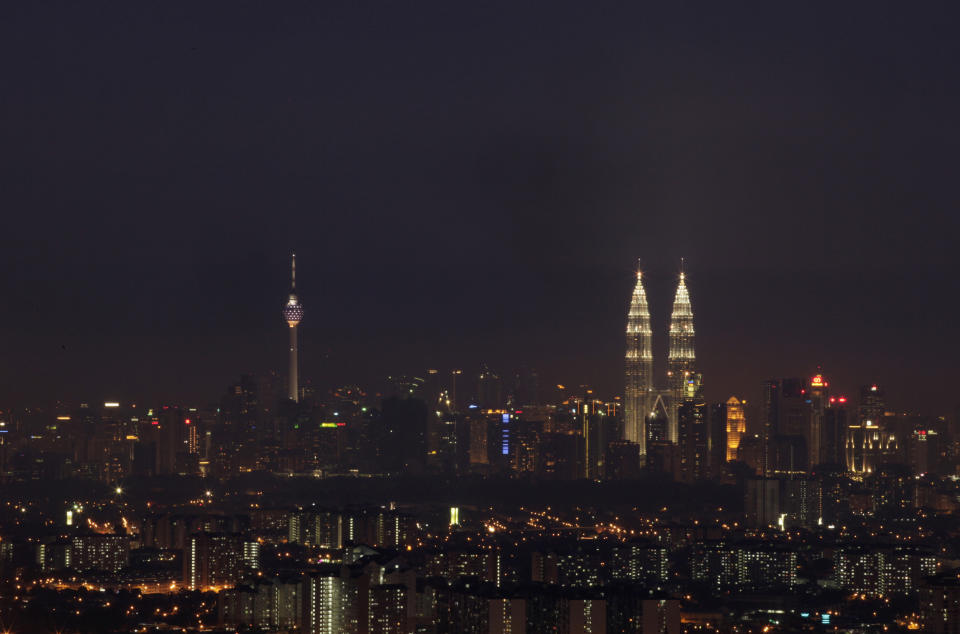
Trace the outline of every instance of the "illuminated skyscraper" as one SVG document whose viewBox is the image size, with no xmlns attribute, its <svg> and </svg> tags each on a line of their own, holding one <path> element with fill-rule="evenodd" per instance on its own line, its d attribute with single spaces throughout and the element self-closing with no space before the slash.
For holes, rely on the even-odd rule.
<svg viewBox="0 0 960 634">
<path fill-rule="evenodd" d="M 726 431 L 726 456 L 725 458 L 727 462 L 738 460 L 738 450 L 743 437 L 746 432 L 746 421 L 744 407 L 740 400 L 733 395 L 726 401 L 726 415 L 725 419 Z"/>
<path fill-rule="evenodd" d="M 624 439 L 638 443 L 642 464 L 646 453 L 646 440 L 645 419 L 650 410 L 653 391 L 653 378 L 652 335 L 649 309 L 640 270 L 636 275 L 637 280 L 634 288 L 628 315 L 626 334 L 625 392 L 624 409 Z"/>
<path fill-rule="evenodd" d="M 885 410 L 884 390 L 876 384 L 860 387 L 860 400 L 858 410 L 858 417 L 860 424 L 870 420 L 874 426 L 879 426 L 883 421 Z"/>
<path fill-rule="evenodd" d="M 846 460 L 848 472 L 853 478 L 861 478 L 874 472 L 884 461 L 884 456 L 897 451 L 898 445 L 897 435 L 888 422 L 885 412 L 884 390 L 879 386 L 874 384 L 860 387 L 860 400 L 856 422 L 848 426 L 846 442 Z"/>
<path fill-rule="evenodd" d="M 302 319 L 304 314 L 303 308 L 297 298 L 295 286 L 295 253 L 291 260 L 291 291 L 287 302 L 283 309 L 283 315 L 288 325 L 290 336 L 289 359 L 289 382 L 288 399 L 299 402 L 298 352 L 298 325 Z"/>
<path fill-rule="evenodd" d="M 699 373 L 689 372 L 686 380 L 681 403 L 677 409 L 678 463 L 675 467 L 675 476 L 678 480 L 688 483 L 707 477 L 709 464 L 709 415 L 703 397 L 703 386 L 702 377 Z"/>
<path fill-rule="evenodd" d="M 808 468 L 812 469 L 823 462 L 823 423 L 826 409 L 829 405 L 829 383 L 824 377 L 822 373 L 819 372 L 808 381 L 807 395 L 811 408 L 811 415 L 809 428 L 807 434 L 807 441 L 809 457 L 808 462 Z"/>
<path fill-rule="evenodd" d="M 674 443 L 678 442 L 677 427 L 677 411 L 685 399 L 685 389 L 688 377 L 694 372 L 695 357 L 694 346 L 694 327 L 692 307 L 685 281 L 685 273 L 681 271 L 672 311 L 669 329 L 669 343 L 667 387 L 670 398 L 668 414 L 669 418 L 668 439 Z"/>
</svg>

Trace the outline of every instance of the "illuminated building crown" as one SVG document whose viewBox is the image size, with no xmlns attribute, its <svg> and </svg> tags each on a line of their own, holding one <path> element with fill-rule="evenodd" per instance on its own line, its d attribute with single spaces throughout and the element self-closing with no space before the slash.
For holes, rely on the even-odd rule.
<svg viewBox="0 0 960 634">
<path fill-rule="evenodd" d="M 290 327 L 296 326 L 303 318 L 304 314 L 303 308 L 299 301 L 295 291 L 295 254 L 293 254 L 291 264 L 291 292 L 288 300 L 283 309 L 283 314 L 284 318 L 288 323 Z"/>
</svg>

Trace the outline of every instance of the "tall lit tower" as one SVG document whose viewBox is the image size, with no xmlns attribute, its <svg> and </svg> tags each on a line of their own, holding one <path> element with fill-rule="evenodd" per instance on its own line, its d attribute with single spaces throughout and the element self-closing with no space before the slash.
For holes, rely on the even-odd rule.
<svg viewBox="0 0 960 634">
<path fill-rule="evenodd" d="M 288 324 L 290 336 L 289 353 L 289 388 L 288 397 L 295 402 L 299 402 L 298 354 L 298 326 L 304 315 L 303 307 L 298 300 L 295 287 L 295 254 L 292 254 L 291 265 L 291 291 L 288 300 L 283 309 L 284 318 Z"/>
<path fill-rule="evenodd" d="M 726 446 L 725 451 L 725 460 L 728 462 L 738 460 L 738 451 L 746 431 L 746 423 L 745 410 L 743 402 L 735 396 L 731 396 L 726 402 L 725 415 Z"/>
<path fill-rule="evenodd" d="M 669 329 L 669 344 L 667 386 L 670 398 L 668 425 L 668 436 L 672 442 L 677 443 L 677 412 L 684 399 L 684 389 L 688 379 L 692 377 L 695 371 L 694 332 L 693 312 L 688 291 L 685 282 L 685 273 L 682 268 L 673 306 Z"/>
<path fill-rule="evenodd" d="M 653 375 L 652 334 L 649 309 L 640 271 L 638 266 L 635 285 L 628 314 L 626 337 L 624 421 L 624 438 L 639 445 L 641 461 L 646 454 L 646 417 L 650 409 L 653 390 Z"/>
</svg>

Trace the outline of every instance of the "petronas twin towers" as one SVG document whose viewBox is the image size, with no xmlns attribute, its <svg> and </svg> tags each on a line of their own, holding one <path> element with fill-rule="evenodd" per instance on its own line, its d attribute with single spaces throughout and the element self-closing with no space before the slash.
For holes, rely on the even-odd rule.
<svg viewBox="0 0 960 634">
<path fill-rule="evenodd" d="M 688 291 L 685 282 L 685 274 L 681 271 L 672 311 L 669 329 L 669 345 L 666 390 L 656 390 L 654 383 L 651 319 L 641 272 L 639 269 L 629 310 L 626 333 L 626 358 L 624 414 L 624 438 L 639 445 L 641 460 L 646 457 L 647 421 L 658 407 L 662 408 L 667 420 L 667 440 L 677 443 L 677 411 L 684 398 L 684 391 L 688 378 L 693 374 L 695 361 L 693 312 Z"/>
</svg>

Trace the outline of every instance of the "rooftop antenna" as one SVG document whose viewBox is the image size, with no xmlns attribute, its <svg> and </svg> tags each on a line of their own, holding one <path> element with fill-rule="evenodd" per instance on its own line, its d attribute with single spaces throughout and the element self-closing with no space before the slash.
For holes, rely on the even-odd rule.
<svg viewBox="0 0 960 634">
<path fill-rule="evenodd" d="M 292 292 L 295 292 L 295 281 L 296 267 L 295 252 L 293 252 L 291 258 L 291 288 Z"/>
</svg>

